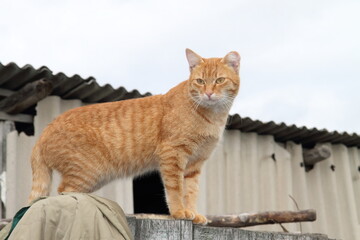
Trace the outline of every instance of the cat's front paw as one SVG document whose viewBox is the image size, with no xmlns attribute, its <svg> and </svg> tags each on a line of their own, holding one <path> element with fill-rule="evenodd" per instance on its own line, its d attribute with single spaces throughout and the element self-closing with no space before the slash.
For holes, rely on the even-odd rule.
<svg viewBox="0 0 360 240">
<path fill-rule="evenodd" d="M 193 220 L 196 216 L 196 215 L 193 211 L 186 209 L 183 209 L 179 210 L 172 214 L 172 218 L 173 217 L 176 219 L 180 219 Z"/>
<path fill-rule="evenodd" d="M 193 218 L 193 223 L 195 224 L 199 224 L 204 225 L 208 223 L 206 222 L 208 222 L 206 217 L 202 215 L 198 214 L 196 214 L 194 220 Z"/>
</svg>

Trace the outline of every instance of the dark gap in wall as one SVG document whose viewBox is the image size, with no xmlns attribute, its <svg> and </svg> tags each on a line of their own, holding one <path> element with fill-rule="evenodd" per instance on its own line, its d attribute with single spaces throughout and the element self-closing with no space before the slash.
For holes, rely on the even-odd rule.
<svg viewBox="0 0 360 240">
<path fill-rule="evenodd" d="M 164 188 L 162 182 L 160 174 L 156 171 L 151 173 L 144 176 L 138 177 L 133 180 L 133 186 L 134 208 L 134 213 L 143 213 L 164 214 L 170 214 L 166 204 Z"/>
<path fill-rule="evenodd" d="M 29 136 L 33 136 L 34 134 L 34 127 L 33 123 L 27 123 L 15 122 L 15 128 L 18 132 L 19 133 L 23 132 L 27 135 Z"/>
<path fill-rule="evenodd" d="M 15 122 L 15 128 L 18 132 L 19 133 L 23 132 L 27 135 L 29 136 L 33 136 L 34 134 L 34 125 L 33 123 L 29 123 Z M 37 113 L 36 108 L 37 105 L 36 104 L 21 112 L 21 114 L 25 114 L 29 115 L 36 116 Z"/>
</svg>

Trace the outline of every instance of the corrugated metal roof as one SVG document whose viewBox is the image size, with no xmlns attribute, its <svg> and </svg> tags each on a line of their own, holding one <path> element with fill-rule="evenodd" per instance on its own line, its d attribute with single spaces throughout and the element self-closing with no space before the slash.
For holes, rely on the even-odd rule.
<svg viewBox="0 0 360 240">
<path fill-rule="evenodd" d="M 107 102 L 142 97 L 152 95 L 149 93 L 141 94 L 138 90 L 128 91 L 122 87 L 115 89 L 109 84 L 102 86 L 98 85 L 95 78 L 91 77 L 85 79 L 77 75 L 69 77 L 62 73 L 53 74 L 51 70 L 44 66 L 37 69 L 30 65 L 20 67 L 14 63 L 10 63 L 6 65 L 0 64 L 0 88 L 14 91 L 18 90 L 28 83 L 44 78 L 48 79 L 52 82 L 54 87 L 51 95 L 56 95 L 66 99 L 79 99 L 87 103 Z M 237 129 L 243 132 L 255 132 L 262 135 L 273 135 L 276 141 L 282 142 L 291 141 L 302 144 L 307 147 L 313 146 L 319 142 L 341 143 L 349 147 L 353 146 L 360 148 L 360 136 L 356 134 L 340 133 L 336 131 L 330 132 L 325 129 L 320 130 L 315 128 L 298 127 L 294 125 L 289 126 L 284 123 L 278 124 L 274 122 L 262 122 L 257 120 L 253 120 L 247 117 L 243 118 L 236 114 L 229 117 L 227 129 Z"/>
<path fill-rule="evenodd" d="M 258 120 L 253 120 L 247 117 L 243 118 L 240 115 L 236 114 L 229 117 L 227 129 L 237 129 L 243 132 L 255 132 L 261 135 L 273 135 L 276 141 L 280 142 L 293 141 L 297 143 L 301 143 L 304 147 L 311 147 L 318 143 L 323 142 L 327 142 L 335 144 L 340 143 L 345 145 L 349 147 L 360 147 L 360 136 L 356 134 L 340 133 L 336 131 L 330 132 L 325 129 L 309 128 L 303 127 L 299 127 L 295 125 L 287 125 L 283 123 L 278 124 L 272 121 L 270 122 L 262 122 Z"/>
<path fill-rule="evenodd" d="M 0 64 L 0 88 L 16 91 L 18 90 L 28 83 L 44 78 L 48 79 L 52 82 L 54 87 L 51 95 L 56 95 L 61 97 L 64 99 L 79 99 L 85 102 L 90 103 L 114 101 L 135 98 L 152 95 L 149 93 L 141 94 L 138 90 L 128 91 L 122 87 L 115 89 L 110 85 L 108 84 L 101 86 L 96 82 L 95 78 L 91 77 L 85 79 L 77 75 L 70 77 L 67 76 L 62 72 L 55 74 L 48 68 L 44 66 L 37 69 L 30 65 L 27 65 L 20 67 L 14 63 L 10 63 L 6 65 Z"/>
</svg>

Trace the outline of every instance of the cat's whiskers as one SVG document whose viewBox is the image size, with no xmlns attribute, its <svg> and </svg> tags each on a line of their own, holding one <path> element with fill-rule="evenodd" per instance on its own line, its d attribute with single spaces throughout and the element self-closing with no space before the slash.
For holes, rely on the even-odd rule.
<svg viewBox="0 0 360 240">
<path fill-rule="evenodd" d="M 231 108 L 233 101 L 235 97 L 234 96 L 224 95 L 220 100 L 220 105 L 227 110 L 229 110 Z"/>
<path fill-rule="evenodd" d="M 192 106 L 192 109 L 194 112 L 197 111 L 198 107 L 201 105 L 202 101 L 202 100 L 199 94 L 195 95 L 192 95 L 193 102 L 191 108 Z"/>
<path fill-rule="evenodd" d="M 194 110 L 197 111 L 198 107 L 201 105 L 202 101 L 200 98 L 197 102 L 197 105 L 196 105 Z"/>
<path fill-rule="evenodd" d="M 234 99 L 235 98 L 230 98 L 230 97 L 226 99 L 226 104 L 228 105 L 229 109 L 230 109 L 233 103 Z"/>
</svg>

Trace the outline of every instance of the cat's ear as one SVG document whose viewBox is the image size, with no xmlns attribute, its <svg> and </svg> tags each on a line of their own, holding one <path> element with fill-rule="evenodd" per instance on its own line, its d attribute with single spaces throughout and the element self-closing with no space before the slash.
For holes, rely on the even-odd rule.
<svg viewBox="0 0 360 240">
<path fill-rule="evenodd" d="M 229 66 L 230 67 L 234 69 L 234 70 L 237 74 L 239 73 L 240 61 L 241 57 L 240 56 L 236 51 L 233 51 L 229 53 L 222 59 L 222 62 Z"/>
<path fill-rule="evenodd" d="M 190 70 L 191 72 L 193 68 L 194 68 L 199 64 L 203 62 L 203 61 L 202 57 L 197 54 L 191 50 L 187 48 L 186 51 L 186 56 L 189 64 Z"/>
</svg>

